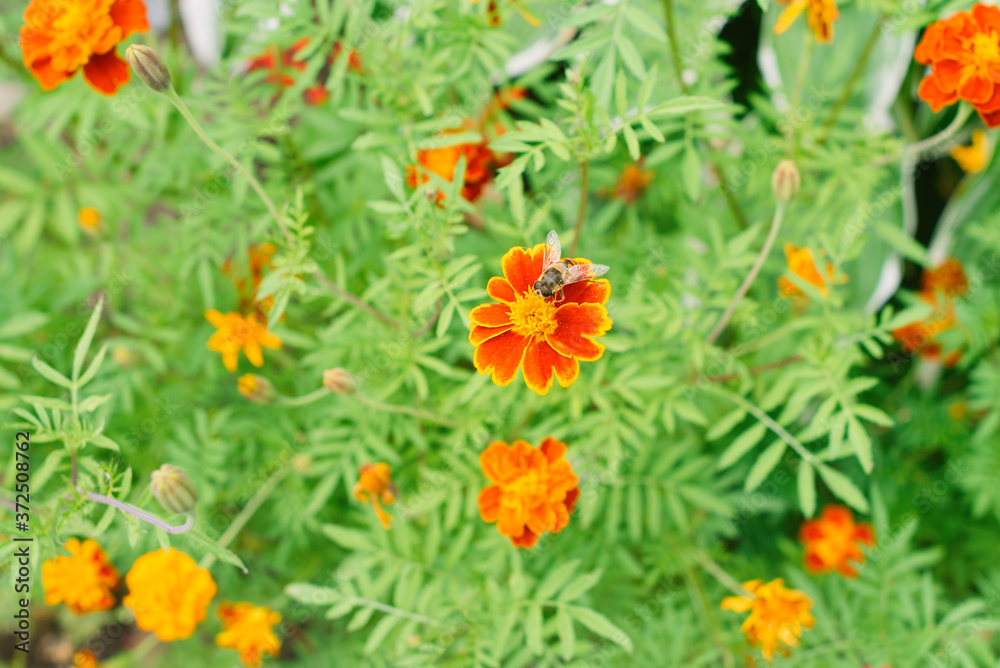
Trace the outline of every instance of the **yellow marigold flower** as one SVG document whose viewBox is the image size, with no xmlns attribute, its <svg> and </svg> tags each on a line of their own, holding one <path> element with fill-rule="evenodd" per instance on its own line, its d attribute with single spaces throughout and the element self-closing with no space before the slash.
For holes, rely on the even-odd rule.
<svg viewBox="0 0 1000 668">
<path fill-rule="evenodd" d="M 200 568 L 190 556 L 176 549 L 168 551 L 158 550 L 143 555 L 136 560 L 126 577 L 126 582 L 130 592 L 122 603 L 132 610 L 139 628 L 152 632 L 162 641 L 171 641 L 187 638 L 193 633 L 197 624 L 205 619 L 208 607 L 217 590 L 216 584 L 208 570 Z"/>
<path fill-rule="evenodd" d="M 95 208 L 89 207 L 84 207 L 79 210 L 78 215 L 79 223 L 84 230 L 91 231 L 95 230 L 99 227 L 101 219 L 99 212 Z"/>
<path fill-rule="evenodd" d="M 481 490 L 477 500 L 481 518 L 488 523 L 496 522 L 500 534 L 509 538 L 516 547 L 531 548 L 536 544 L 540 535 L 546 532 L 558 533 L 567 526 L 579 495 L 578 478 L 565 458 L 567 445 L 548 436 L 537 448 L 522 440 L 515 441 L 512 446 L 502 442 L 493 442 L 481 453 L 480 460 L 482 470 L 491 483 Z"/>
<path fill-rule="evenodd" d="M 825 264 L 825 275 L 819 271 L 812 249 L 799 247 L 791 243 L 786 243 L 784 249 L 789 272 L 815 287 L 824 299 L 829 295 L 829 285 L 847 282 L 848 278 L 844 276 L 836 276 L 834 266 L 830 261 Z M 805 298 L 805 293 L 787 277 L 781 277 L 778 281 L 779 292 L 782 298 L 794 297 L 799 298 Z"/>
<path fill-rule="evenodd" d="M 808 9 L 808 20 L 809 26 L 819 42 L 832 43 L 834 35 L 834 28 L 833 23 L 840 17 L 835 0 L 778 0 L 780 5 L 788 5 L 778 18 L 773 32 L 779 35 L 786 31 L 803 11 Z"/>
<path fill-rule="evenodd" d="M 763 657 L 770 662 L 776 650 L 787 652 L 787 648 L 797 646 L 803 630 L 814 627 L 815 620 L 810 611 L 813 601 L 801 591 L 785 588 L 780 578 L 765 584 L 760 580 L 754 580 L 743 583 L 743 587 L 753 596 L 737 596 L 723 598 L 720 609 L 738 612 L 751 612 L 741 627 L 751 646 L 760 647 Z"/>
<path fill-rule="evenodd" d="M 281 641 L 273 631 L 273 627 L 282 621 L 280 614 L 264 606 L 259 607 L 246 602 L 231 603 L 223 602 L 218 607 L 217 614 L 223 624 L 223 631 L 216 636 L 216 644 L 223 648 L 236 649 L 243 665 L 249 668 L 257 668 L 263 663 L 263 655 L 277 656 L 281 646 Z"/>
<path fill-rule="evenodd" d="M 120 586 L 120 575 L 99 544 L 91 538 L 82 542 L 72 537 L 64 546 L 73 556 L 60 556 L 42 564 L 42 580 L 45 593 L 45 603 L 51 606 L 63 603 L 76 614 L 81 614 L 107 610 L 115 606 L 115 598 L 112 592 Z"/>
<path fill-rule="evenodd" d="M 991 152 L 985 131 L 981 129 L 975 129 L 971 137 L 971 146 L 955 146 L 950 152 L 951 156 L 965 172 L 975 174 L 983 171 L 989 163 Z"/>
<path fill-rule="evenodd" d="M 266 318 L 256 312 L 246 317 L 234 312 L 223 314 L 215 309 L 205 311 L 205 317 L 218 331 L 212 335 L 207 344 L 207 348 L 221 353 L 225 367 L 231 372 L 235 372 L 238 362 L 239 352 L 243 351 L 250 363 L 257 367 L 263 366 L 262 347 L 278 350 L 282 344 L 281 339 L 268 331 Z"/>
<path fill-rule="evenodd" d="M 355 485 L 353 492 L 355 498 L 364 503 L 371 503 L 377 517 L 385 529 L 389 529 L 393 518 L 384 510 L 380 504 L 391 505 L 395 500 L 394 486 L 391 480 L 391 467 L 386 463 L 380 462 L 375 464 L 365 464 L 360 467 L 359 481 Z"/>
<path fill-rule="evenodd" d="M 74 658 L 73 668 L 101 668 L 96 656 L 92 651 L 86 649 L 75 653 Z"/>
</svg>

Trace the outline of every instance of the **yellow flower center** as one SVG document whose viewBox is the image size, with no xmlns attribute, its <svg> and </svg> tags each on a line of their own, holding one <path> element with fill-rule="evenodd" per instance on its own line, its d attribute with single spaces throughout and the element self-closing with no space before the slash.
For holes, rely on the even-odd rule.
<svg viewBox="0 0 1000 668">
<path fill-rule="evenodd" d="M 513 331 L 519 335 L 533 338 L 554 332 L 557 326 L 555 318 L 556 307 L 552 301 L 538 296 L 531 291 L 517 299 L 515 303 L 511 305 L 510 318 L 513 325 Z"/>
<path fill-rule="evenodd" d="M 979 65 L 986 66 L 1000 62 L 1000 39 L 995 31 L 988 33 L 979 33 L 973 36 L 971 44 L 973 55 Z"/>
</svg>

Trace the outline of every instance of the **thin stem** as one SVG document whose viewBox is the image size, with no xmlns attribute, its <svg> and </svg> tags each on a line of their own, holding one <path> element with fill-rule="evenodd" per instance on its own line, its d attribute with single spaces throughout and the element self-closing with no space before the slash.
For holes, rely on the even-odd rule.
<svg viewBox="0 0 1000 668">
<path fill-rule="evenodd" d="M 752 375 L 757 375 L 764 372 L 780 368 L 802 361 L 803 357 L 800 355 L 792 355 L 781 360 L 751 368 L 748 372 Z M 704 377 L 701 379 L 707 382 L 718 383 L 727 382 L 741 377 L 739 373 L 730 373 Z"/>
<path fill-rule="evenodd" d="M 234 169 L 246 177 L 251 186 L 261 199 L 271 216 L 275 221 L 289 245 L 293 244 L 294 239 L 284 222 L 274 203 L 253 174 L 231 154 L 213 141 L 207 134 L 175 90 L 171 87 L 166 91 L 166 95 L 200 138 L 211 150 L 231 164 Z"/>
<path fill-rule="evenodd" d="M 673 0 L 663 0 L 664 11 L 666 18 L 666 24 L 670 46 L 672 60 L 679 84 L 682 91 L 685 95 L 689 94 L 690 90 L 683 78 L 683 64 L 680 56 L 676 33 Z"/>
<path fill-rule="evenodd" d="M 353 604 L 360 605 L 430 625 L 443 628 L 444 624 L 437 620 L 420 614 L 407 611 L 394 606 L 364 598 L 354 597 L 345 597 L 344 602 L 350 601 Z"/>
<path fill-rule="evenodd" d="M 717 180 L 730 212 L 740 229 L 748 229 L 749 223 L 731 189 L 727 179 L 723 171 L 719 165 L 714 162 L 710 162 L 710 167 Z"/>
<path fill-rule="evenodd" d="M 829 137 L 830 132 L 835 125 L 841 112 L 846 106 L 853 94 L 855 86 L 865 71 L 868 62 L 881 33 L 886 16 L 882 14 L 876 22 L 849 76 L 844 85 L 840 96 L 834 105 L 822 128 L 824 135 L 819 142 L 822 146 Z"/>
<path fill-rule="evenodd" d="M 327 388 L 323 387 L 307 394 L 299 397 L 278 396 L 277 403 L 287 406 L 300 406 L 307 405 L 327 396 L 332 393 Z"/>
<path fill-rule="evenodd" d="M 720 319 L 709 335 L 706 341 L 710 345 L 714 343 L 725 328 L 735 311 L 738 305 L 749 289 L 762 267 L 776 239 L 786 207 L 785 203 L 779 201 L 775 209 L 769 233 L 762 248 L 749 272 L 733 297 L 730 303 Z"/>
<path fill-rule="evenodd" d="M 399 324 L 391 318 L 353 294 L 343 289 L 324 274 L 318 270 L 313 273 L 313 277 L 317 279 L 321 284 L 340 298 L 346 301 L 354 306 L 367 312 L 392 328 L 399 329 Z"/>
<path fill-rule="evenodd" d="M 355 395 L 360 402 L 374 409 L 387 412 L 391 412 L 409 415 L 421 419 L 450 427 L 457 427 L 457 422 L 436 414 L 407 406 L 388 404 L 378 401 L 359 393 Z"/>
<path fill-rule="evenodd" d="M 223 548 L 227 547 L 247 523 L 289 471 L 288 466 L 283 466 L 272 475 L 256 493 L 233 521 L 224 533 L 216 541 L 219 546 Z M 199 567 L 209 569 L 216 559 L 215 553 L 207 553 L 199 563 Z"/>
<path fill-rule="evenodd" d="M 953 121 L 942 131 L 928 138 L 914 144 L 909 145 L 903 149 L 901 156 L 904 159 L 908 157 L 918 157 L 950 139 L 962 128 L 972 112 L 972 107 L 961 103 Z"/>
<path fill-rule="evenodd" d="M 755 598 L 755 596 L 747 590 L 734 578 L 730 575 L 706 554 L 700 551 L 695 551 L 693 554 L 695 560 L 721 584 L 732 592 L 737 596 L 744 597 Z"/>
<path fill-rule="evenodd" d="M 585 159 L 580 163 L 581 173 L 581 182 L 580 187 L 581 189 L 580 200 L 574 237 L 569 252 L 569 257 L 575 257 L 576 250 L 579 242 L 587 209 L 588 197 L 589 165 L 589 161 Z"/>
<path fill-rule="evenodd" d="M 738 394 L 710 385 L 707 389 L 723 396 L 743 408 L 790 446 L 806 461 L 817 468 L 821 463 L 815 455 L 811 452 L 782 426 L 761 409 Z"/>
<path fill-rule="evenodd" d="M 188 514 L 186 522 L 180 526 L 172 526 L 163 520 L 136 507 L 113 498 L 93 492 L 89 491 L 84 495 L 90 500 L 110 506 L 114 507 L 139 519 L 156 526 L 171 534 L 180 534 L 189 531 L 194 525 L 194 515 Z M 73 497 L 69 496 L 67 498 L 71 499 Z"/>
<path fill-rule="evenodd" d="M 71 483 L 75 489 L 77 485 L 77 453 L 75 449 L 71 451 Z"/>
</svg>

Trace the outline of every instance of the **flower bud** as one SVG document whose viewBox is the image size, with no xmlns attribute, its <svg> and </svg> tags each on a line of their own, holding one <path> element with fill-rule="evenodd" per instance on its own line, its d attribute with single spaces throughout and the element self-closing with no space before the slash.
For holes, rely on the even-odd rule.
<svg viewBox="0 0 1000 668">
<path fill-rule="evenodd" d="M 773 173 L 772 178 L 772 188 L 774 195 L 778 201 L 787 204 L 790 200 L 794 198 L 798 191 L 801 183 L 800 176 L 794 161 L 788 160 L 783 160 L 778 164 Z"/>
<path fill-rule="evenodd" d="M 340 368 L 335 368 L 324 371 L 323 381 L 324 387 L 330 391 L 343 395 L 350 395 L 356 392 L 357 388 L 357 384 L 353 376 L 346 369 Z"/>
<path fill-rule="evenodd" d="M 273 386 L 266 378 L 259 375 L 249 373 L 242 376 L 238 379 L 238 390 L 245 398 L 255 403 L 264 404 L 269 404 L 273 402 L 276 396 L 276 392 Z"/>
<path fill-rule="evenodd" d="M 157 92 L 163 92 L 171 87 L 171 76 L 169 71 L 155 51 L 144 45 L 130 45 L 126 51 L 126 59 L 137 77 L 145 83 L 148 87 Z"/>
<path fill-rule="evenodd" d="M 197 487 L 184 470 L 179 467 L 169 464 L 164 464 L 151 474 L 151 492 L 163 509 L 170 513 L 185 514 L 192 512 L 198 497 Z"/>
</svg>

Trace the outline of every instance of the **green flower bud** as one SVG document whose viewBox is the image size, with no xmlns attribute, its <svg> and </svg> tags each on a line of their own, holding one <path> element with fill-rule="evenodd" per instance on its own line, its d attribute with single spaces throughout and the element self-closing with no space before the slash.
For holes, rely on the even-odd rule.
<svg viewBox="0 0 1000 668">
<path fill-rule="evenodd" d="M 169 71 L 155 51 L 144 45 L 130 45 L 126 51 L 126 59 L 137 77 L 145 83 L 148 87 L 157 92 L 163 92 L 171 87 L 171 76 Z"/>
<path fill-rule="evenodd" d="M 164 464 L 151 474 L 151 492 L 163 509 L 170 513 L 177 514 L 187 514 L 192 512 L 198 497 L 197 487 L 184 470 L 179 467 L 169 464 Z"/>
<path fill-rule="evenodd" d="M 356 392 L 357 388 L 357 384 L 353 376 L 346 369 L 340 368 L 335 368 L 324 371 L 323 382 L 325 388 L 332 392 L 343 395 L 350 395 Z"/>
<path fill-rule="evenodd" d="M 795 163 L 790 160 L 783 160 L 777 166 L 772 175 L 772 189 L 775 197 L 779 201 L 787 204 L 790 200 L 794 198 L 798 191 L 801 183 L 800 176 Z"/>
</svg>

